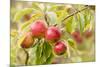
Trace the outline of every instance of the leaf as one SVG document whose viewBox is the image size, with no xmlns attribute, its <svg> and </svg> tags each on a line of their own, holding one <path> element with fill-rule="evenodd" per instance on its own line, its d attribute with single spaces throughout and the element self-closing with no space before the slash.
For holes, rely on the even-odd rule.
<svg viewBox="0 0 100 67">
<path fill-rule="evenodd" d="M 33 65 L 34 64 L 35 65 L 36 54 L 36 50 L 37 50 L 38 45 L 37 43 L 34 47 L 30 48 L 29 55 L 30 55 L 29 59 L 28 63 L 29 61 L 29 65 Z M 34 44 L 34 43 L 33 42 L 33 44 Z"/>
<path fill-rule="evenodd" d="M 42 12 L 46 12 L 47 10 L 47 4 L 39 4 L 39 8 L 40 7 Z"/>
<path fill-rule="evenodd" d="M 58 21 L 61 22 L 68 14 L 65 8 L 64 10 L 62 10 L 56 11 Z"/>
<path fill-rule="evenodd" d="M 80 28 L 79 26 L 79 28 L 81 33 L 85 31 L 83 30 L 89 29 L 89 27 L 91 23 L 90 24 L 92 17 L 92 15 L 90 10 L 87 10 L 81 13 L 77 14 L 77 16 Z"/>
<path fill-rule="evenodd" d="M 52 52 L 50 56 L 49 56 L 44 64 L 49 64 L 53 61 L 52 60 L 54 57 L 53 53 Z"/>
<path fill-rule="evenodd" d="M 76 30 L 78 28 L 79 24 L 77 21 L 77 18 L 75 17 L 73 17 L 72 24 L 72 32 Z"/>
<path fill-rule="evenodd" d="M 62 5 L 50 5 L 51 7 L 50 6 L 49 11 L 55 11 L 64 10 L 66 7 Z"/>
<path fill-rule="evenodd" d="M 35 61 L 36 64 L 41 64 L 42 62 L 41 57 L 42 49 L 40 45 L 39 43 L 36 51 L 36 57 L 35 55 L 36 59 L 36 63 Z"/>
<path fill-rule="evenodd" d="M 14 17 L 14 22 L 18 22 L 22 17 L 23 16 L 26 14 L 28 14 L 32 13 L 33 9 L 34 8 L 26 8 L 24 9 L 23 9 L 17 12 Z"/>
<path fill-rule="evenodd" d="M 78 17 L 78 20 L 80 28 L 80 32 L 82 33 L 84 28 L 85 22 L 84 16 L 81 12 Z"/>
<path fill-rule="evenodd" d="M 57 10 L 57 6 L 55 5 L 51 6 L 48 10 L 49 11 L 56 11 Z"/>
<path fill-rule="evenodd" d="M 51 25 L 57 24 L 58 23 L 57 19 L 57 15 L 53 12 L 48 12 L 46 13 L 47 17 L 47 20 L 50 24 Z"/>
<path fill-rule="evenodd" d="M 84 28 L 83 32 L 85 32 L 85 31 L 90 29 L 91 25 L 92 24 L 87 24 Z"/>
<path fill-rule="evenodd" d="M 46 58 L 47 59 L 50 55 L 52 51 L 52 47 L 51 46 L 48 42 L 44 42 L 43 49 L 43 53 Z"/>
<path fill-rule="evenodd" d="M 72 21 L 73 17 L 70 17 L 66 22 L 66 31 L 70 33 L 72 32 Z"/>
<path fill-rule="evenodd" d="M 76 48 L 75 43 L 73 39 L 70 38 L 67 40 L 69 45 L 73 48 Z"/>
<path fill-rule="evenodd" d="M 52 47 L 51 46 L 48 42 L 44 42 L 43 44 L 38 44 L 38 46 L 36 52 L 36 64 L 43 64 L 45 61 L 46 63 L 46 61 L 50 56 L 52 51 Z"/>
<path fill-rule="evenodd" d="M 41 4 L 37 3 L 32 3 L 32 7 L 37 10 L 42 11 L 40 7 L 38 6 Z"/>
<path fill-rule="evenodd" d="M 90 11 L 89 10 L 84 13 L 86 13 L 84 17 L 85 21 L 84 29 L 83 32 L 87 30 L 90 30 L 92 27 L 91 20 L 94 21 L 91 19 L 95 19 L 91 17 L 93 16 L 92 15 Z"/>
</svg>

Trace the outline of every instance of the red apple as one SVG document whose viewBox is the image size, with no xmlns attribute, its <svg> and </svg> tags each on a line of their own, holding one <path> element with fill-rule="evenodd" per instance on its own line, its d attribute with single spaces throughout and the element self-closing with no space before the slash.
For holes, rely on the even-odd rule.
<svg viewBox="0 0 100 67">
<path fill-rule="evenodd" d="M 55 44 L 54 49 L 55 54 L 60 55 L 64 54 L 67 48 L 65 45 L 66 44 L 62 41 L 59 41 Z"/>
<path fill-rule="evenodd" d="M 38 20 L 34 22 L 31 26 L 31 31 L 34 37 L 39 37 L 44 36 L 47 29 L 46 24 L 45 26 L 45 21 L 41 20 Z"/>
<path fill-rule="evenodd" d="M 31 32 L 27 32 L 29 33 L 26 33 L 25 39 L 23 41 L 21 45 L 22 48 L 28 48 L 32 46 L 34 41 L 32 37 L 32 33 Z"/>
<path fill-rule="evenodd" d="M 82 43 L 83 39 L 82 36 L 81 36 L 79 31 L 74 31 L 76 32 L 72 32 L 72 36 L 75 40 L 77 43 Z"/>
<path fill-rule="evenodd" d="M 92 31 L 91 31 L 88 30 L 84 32 L 84 36 L 87 38 L 91 37 L 92 35 Z"/>
<path fill-rule="evenodd" d="M 50 27 L 49 27 L 45 34 L 46 41 L 47 40 L 49 40 L 54 41 L 59 40 L 61 36 L 61 32 L 60 31 L 57 27 L 53 26 L 52 26 Z"/>
<path fill-rule="evenodd" d="M 80 36 L 76 38 L 75 39 L 77 43 L 82 43 L 83 40 L 81 36 Z"/>
</svg>

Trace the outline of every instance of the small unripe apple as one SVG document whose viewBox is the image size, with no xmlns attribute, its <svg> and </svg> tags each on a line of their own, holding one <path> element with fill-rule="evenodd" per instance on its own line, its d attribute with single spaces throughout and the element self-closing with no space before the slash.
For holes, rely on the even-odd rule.
<svg viewBox="0 0 100 67">
<path fill-rule="evenodd" d="M 76 32 L 72 32 L 72 36 L 75 40 L 77 43 L 82 43 L 83 39 L 82 36 L 81 36 L 79 31 L 74 31 Z"/>
<path fill-rule="evenodd" d="M 33 36 L 35 37 L 39 37 L 44 36 L 47 29 L 45 22 L 45 21 L 42 20 L 38 20 L 34 22 L 31 26 L 31 31 Z"/>
<path fill-rule="evenodd" d="M 29 32 L 25 34 L 25 38 L 22 43 L 21 46 L 23 48 L 30 48 L 33 44 L 34 41 L 32 37 L 32 33 L 30 32 Z"/>
<path fill-rule="evenodd" d="M 54 41 L 59 40 L 61 36 L 61 32 L 60 31 L 57 27 L 53 26 L 52 26 L 48 28 L 45 34 L 45 39 L 50 41 Z"/>
<path fill-rule="evenodd" d="M 59 41 L 55 44 L 54 49 L 55 54 L 60 55 L 64 54 L 67 48 L 65 45 L 66 44 L 62 41 Z"/>
</svg>

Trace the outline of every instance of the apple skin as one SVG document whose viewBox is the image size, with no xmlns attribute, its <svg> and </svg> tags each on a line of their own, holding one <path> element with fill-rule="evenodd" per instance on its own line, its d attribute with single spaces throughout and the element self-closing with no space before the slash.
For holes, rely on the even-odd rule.
<svg viewBox="0 0 100 67">
<path fill-rule="evenodd" d="M 66 44 L 62 41 L 58 41 L 55 45 L 54 47 L 54 51 L 56 55 L 61 55 L 65 53 L 67 48 L 65 45 Z"/>
<path fill-rule="evenodd" d="M 74 31 L 73 33 L 72 31 L 72 36 L 77 43 L 82 43 L 83 41 L 83 40 L 82 36 L 81 36 L 79 31 Z"/>
<path fill-rule="evenodd" d="M 61 32 L 58 27 L 52 26 L 48 28 L 45 34 L 45 39 L 49 41 L 55 41 L 59 40 L 61 36 Z"/>
<path fill-rule="evenodd" d="M 47 29 L 47 27 L 45 23 L 45 21 L 41 20 L 36 20 L 31 26 L 31 31 L 33 36 L 36 37 L 44 37 L 45 33 Z"/>
<path fill-rule="evenodd" d="M 28 32 L 24 35 L 26 35 L 24 40 L 23 41 L 21 45 L 22 48 L 30 48 L 33 44 L 34 40 L 32 36 L 32 33 L 30 32 Z"/>
</svg>

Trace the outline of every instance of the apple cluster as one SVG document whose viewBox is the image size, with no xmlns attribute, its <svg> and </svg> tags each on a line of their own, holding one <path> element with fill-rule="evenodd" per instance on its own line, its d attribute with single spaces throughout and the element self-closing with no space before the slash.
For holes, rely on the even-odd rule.
<svg viewBox="0 0 100 67">
<path fill-rule="evenodd" d="M 67 48 L 65 42 L 64 41 L 60 41 L 61 36 L 61 32 L 59 28 L 56 26 L 47 26 L 45 21 L 41 20 L 37 20 L 31 24 L 30 28 L 30 32 L 28 32 L 27 31 L 26 36 L 21 45 L 22 48 L 29 48 L 33 45 L 34 41 L 34 38 L 44 38 L 46 41 L 51 42 L 51 41 L 54 42 L 54 44 L 53 42 L 54 46 L 53 50 L 55 54 L 60 55 L 64 54 Z"/>
</svg>

